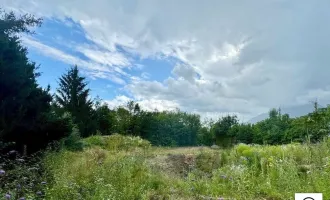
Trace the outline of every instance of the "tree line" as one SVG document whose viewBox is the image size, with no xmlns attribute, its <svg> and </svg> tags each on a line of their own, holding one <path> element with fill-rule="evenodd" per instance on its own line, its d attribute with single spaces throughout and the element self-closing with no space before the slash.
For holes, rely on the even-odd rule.
<svg viewBox="0 0 330 200">
<path fill-rule="evenodd" d="M 241 123 L 235 115 L 224 116 L 215 121 L 211 120 L 202 121 L 199 115 L 185 112 L 179 110 L 171 111 L 147 111 L 142 109 L 138 103 L 131 101 L 124 105 L 111 109 L 100 98 L 90 99 L 90 91 L 85 77 L 81 75 L 77 66 L 73 66 L 58 79 L 58 87 L 55 94 L 50 94 L 50 87 L 42 88 L 37 82 L 37 78 L 41 75 L 35 62 L 28 59 L 27 54 L 27 48 L 22 45 L 19 35 L 24 34 L 33 34 L 29 28 L 41 25 L 42 20 L 30 15 L 16 16 L 12 12 L 8 13 L 0 10 L 0 142 L 0 150 L 5 148 L 8 143 L 22 150 L 26 146 L 29 152 L 34 152 L 47 147 L 50 143 L 72 137 L 86 137 L 97 134 L 106 135 L 117 133 L 127 135 L 139 136 L 150 141 L 153 145 L 168 146 L 176 146 L 217 145 L 227 147 L 238 143 L 257 144 L 269 144 L 273 145 L 294 142 L 303 142 L 307 140 L 314 142 L 320 141 L 329 134 L 330 112 L 330 107 L 324 108 L 318 108 L 316 103 L 314 112 L 297 118 L 290 118 L 288 114 L 282 114 L 279 108 L 270 110 L 268 118 L 255 124 Z"/>
</svg>

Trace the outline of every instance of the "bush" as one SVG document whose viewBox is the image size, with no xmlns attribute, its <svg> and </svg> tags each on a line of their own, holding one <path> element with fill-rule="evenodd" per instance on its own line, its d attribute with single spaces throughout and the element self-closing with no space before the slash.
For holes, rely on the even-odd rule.
<svg viewBox="0 0 330 200">
<path fill-rule="evenodd" d="M 61 199 L 65 200 L 78 199 L 152 199 L 151 196 L 158 196 L 158 199 L 168 199 L 163 196 L 164 192 L 169 193 L 165 180 L 156 174 L 153 174 L 145 164 L 144 159 L 138 156 L 127 156 L 119 154 L 114 154 L 98 148 L 91 148 L 81 152 L 71 152 L 63 151 L 59 153 L 53 153 L 48 155 L 45 161 L 48 168 L 53 174 L 54 180 L 52 183 L 52 187 L 47 190 L 47 196 L 51 199 Z"/>
<path fill-rule="evenodd" d="M 107 137 L 107 149 L 112 150 L 128 150 L 138 148 L 142 148 L 146 149 L 152 146 L 150 142 L 139 137 L 125 136 L 123 136 L 118 134 L 114 134 L 114 135 Z"/>
<path fill-rule="evenodd" d="M 99 146 L 105 149 L 110 150 L 133 150 L 137 148 L 147 149 L 151 147 L 151 143 L 149 141 L 139 138 L 141 137 L 125 136 L 117 134 L 113 134 L 115 135 L 107 136 L 92 136 L 85 139 L 84 140 L 87 146 Z"/>
<path fill-rule="evenodd" d="M 104 148 L 105 148 L 107 143 L 106 144 L 106 140 L 104 136 L 97 135 L 95 136 L 91 136 L 87 138 L 84 139 L 84 141 L 85 145 L 89 147 L 94 146 L 98 146 Z"/>
<path fill-rule="evenodd" d="M 198 154 L 196 158 L 196 168 L 206 173 L 212 173 L 213 170 L 219 168 L 221 165 L 221 158 L 219 154 L 215 152 L 202 152 Z"/>
<path fill-rule="evenodd" d="M 64 149 L 67 149 L 71 151 L 79 151 L 83 150 L 84 146 L 84 144 L 82 140 L 81 139 L 79 131 L 77 127 L 75 127 L 72 129 L 72 133 L 67 137 L 62 140 L 62 145 Z"/>
<path fill-rule="evenodd" d="M 250 150 L 252 147 L 249 145 L 244 144 L 240 144 L 235 147 L 235 148 L 238 155 L 239 156 L 243 156 L 243 152 L 247 150 Z"/>
</svg>

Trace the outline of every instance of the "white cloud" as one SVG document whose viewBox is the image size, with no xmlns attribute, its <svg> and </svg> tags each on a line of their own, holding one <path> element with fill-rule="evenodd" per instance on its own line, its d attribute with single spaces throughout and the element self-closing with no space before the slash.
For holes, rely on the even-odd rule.
<svg viewBox="0 0 330 200">
<path fill-rule="evenodd" d="M 110 100 L 104 100 L 105 103 L 107 103 L 108 107 L 112 109 L 117 108 L 117 107 L 126 105 L 128 101 L 129 102 L 131 99 L 129 97 L 122 95 L 118 95 L 120 96 L 116 96 L 114 99 Z"/>
<path fill-rule="evenodd" d="M 174 110 L 176 109 L 180 106 L 172 101 L 160 100 L 156 100 L 150 99 L 152 100 L 146 100 L 134 101 L 137 103 L 141 106 L 142 109 L 150 111 L 159 110 L 157 111 Z M 120 106 L 125 106 L 129 101 L 133 100 L 135 100 L 123 95 L 118 95 L 120 96 L 116 96 L 114 99 L 110 100 L 104 100 L 104 102 L 108 104 L 109 108 L 114 109 L 112 108 L 116 108 Z"/>
<path fill-rule="evenodd" d="M 106 73 L 99 71 L 86 71 L 85 74 L 91 78 L 95 80 L 95 79 L 100 78 L 110 80 L 115 83 L 122 85 L 125 85 L 126 83 L 126 81 L 119 77 L 115 75 L 110 73 Z"/>
<path fill-rule="evenodd" d="M 142 78 L 145 79 L 149 79 L 150 78 L 150 74 L 146 72 L 142 72 L 141 75 Z"/>
<path fill-rule="evenodd" d="M 154 57 L 164 59 L 170 57 L 178 59 L 181 63 L 174 66 L 173 75 L 163 82 L 133 78 L 124 88 L 138 100 L 170 101 L 182 108 L 192 111 L 196 110 L 200 112 L 235 112 L 248 116 L 266 111 L 271 107 L 282 105 L 291 105 L 307 103 L 311 96 L 322 97 L 324 102 L 330 101 L 327 94 L 329 90 L 330 58 L 328 54 L 330 47 L 328 20 L 330 16 L 328 10 L 330 2 L 326 0 L 310 1 L 286 0 L 228 1 L 212 0 L 208 1 L 188 0 L 177 1 L 173 0 L 142 0 L 128 1 L 116 0 L 110 1 L 96 0 L 66 1 L 36 0 L 27 2 L 23 0 L 0 0 L 5 7 L 18 9 L 48 17 L 53 16 L 63 19 L 69 17 L 83 28 L 87 37 L 101 48 L 105 48 L 111 55 L 94 52 L 86 52 L 89 58 L 96 62 L 128 66 L 131 61 L 119 55 L 116 46 L 120 46 L 128 52 L 141 57 Z M 59 59 L 73 60 L 63 56 Z"/>
<path fill-rule="evenodd" d="M 87 69 L 93 69 L 103 71 L 111 71 L 99 65 L 95 66 L 91 63 L 85 61 L 74 56 L 70 55 L 67 54 L 55 48 L 46 45 L 30 37 L 22 37 L 22 42 L 31 48 L 38 51 L 40 53 L 61 61 L 72 65 L 76 64 L 83 67 Z"/>
<path fill-rule="evenodd" d="M 114 75 L 117 73 L 111 69 L 107 66 L 101 65 L 94 62 L 86 61 L 74 56 L 65 53 L 55 48 L 46 45 L 41 43 L 40 42 L 35 40 L 30 37 L 22 37 L 22 42 L 31 48 L 35 49 L 39 53 L 44 55 L 71 65 L 76 65 L 84 70 L 86 70 L 82 72 L 88 75 L 92 78 L 99 78 L 108 79 L 116 83 L 121 84 L 125 84 L 125 81 L 118 76 Z"/>
<path fill-rule="evenodd" d="M 129 60 L 121 53 L 114 51 L 116 52 L 113 52 L 105 50 L 99 50 L 94 48 L 96 47 L 93 47 L 89 45 L 90 46 L 78 46 L 76 49 L 77 51 L 82 53 L 84 55 L 91 60 L 96 63 L 113 67 L 126 67 L 131 66 L 131 64 Z"/>
</svg>

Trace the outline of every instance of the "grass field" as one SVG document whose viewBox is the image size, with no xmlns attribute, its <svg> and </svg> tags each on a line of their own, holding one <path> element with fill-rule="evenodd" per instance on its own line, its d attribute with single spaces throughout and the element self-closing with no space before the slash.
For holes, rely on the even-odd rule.
<svg viewBox="0 0 330 200">
<path fill-rule="evenodd" d="M 227 150 L 214 150 L 207 147 L 175 148 L 167 148 L 151 147 L 148 142 L 140 139 L 116 135 L 108 137 L 94 136 L 85 140 L 87 146 L 84 151 L 78 152 L 62 151 L 55 153 L 48 153 L 44 161 L 49 177 L 47 188 L 45 191 L 46 199 L 96 199 L 202 199 L 265 199 L 269 200 L 286 199 L 294 199 L 294 192 L 322 192 L 325 199 L 330 199 L 330 143 L 326 141 L 316 145 L 308 144 L 304 145 L 298 144 L 292 144 L 284 146 L 250 146 L 241 144 Z"/>
</svg>

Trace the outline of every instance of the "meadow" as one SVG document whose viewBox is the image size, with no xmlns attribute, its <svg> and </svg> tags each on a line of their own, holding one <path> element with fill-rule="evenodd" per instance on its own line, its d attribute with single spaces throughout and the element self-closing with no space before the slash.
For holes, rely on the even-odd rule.
<svg viewBox="0 0 330 200">
<path fill-rule="evenodd" d="M 72 66 L 58 78 L 58 88 L 38 84 L 41 74 L 37 62 L 30 60 L 28 55 L 29 51 L 22 41 L 22 34 L 33 35 L 35 28 L 41 26 L 43 20 L 28 14 L 20 15 L 0 9 L 0 101 L 0 199 L 12 200 L 41 199 L 66 200 L 117 200 L 148 199 L 152 200 L 173 199 L 226 199 L 270 200 L 293 199 L 295 192 L 322 192 L 325 199 L 330 199 L 330 156 L 329 152 L 330 114 L 330 104 L 325 107 L 314 101 L 314 111 L 299 117 L 292 117 L 276 108 L 269 110 L 269 117 L 254 124 L 239 122 L 237 115 L 228 115 L 215 119 L 202 119 L 200 115 L 179 110 L 146 110 L 131 99 L 127 104 L 112 108 L 97 96 L 94 100 L 89 85 L 89 79 L 80 73 L 81 66 Z M 225 108 L 217 104 L 220 114 Z M 109 88 L 109 93 L 117 91 Z M 220 145 L 214 149 L 214 144 Z"/>
<path fill-rule="evenodd" d="M 182 147 L 176 148 L 154 147 L 149 142 L 138 137 L 123 136 L 115 134 L 111 136 L 92 136 L 82 140 L 85 149 L 78 151 L 63 150 L 44 152 L 43 159 L 37 162 L 43 169 L 43 173 L 33 175 L 27 178 L 38 179 L 40 187 L 36 182 L 37 189 L 25 189 L 25 199 L 52 199 L 56 200 L 87 199 L 95 200 L 108 199 L 216 199 L 245 199 L 250 200 L 254 199 L 267 200 L 294 199 L 294 193 L 301 192 L 322 192 L 325 200 L 330 198 L 330 142 L 326 140 L 317 144 L 294 144 L 274 146 L 240 144 L 228 149 L 212 149 L 208 147 Z M 19 164 L 16 168 L 6 172 L 5 176 L 9 177 L 23 168 Z M 9 194 L 13 197 L 17 197 L 15 190 L 7 191 L 0 191 L 2 196 Z M 25 174 L 34 173 L 30 170 L 26 170 Z M 22 177 L 18 176 L 17 181 Z"/>
</svg>

